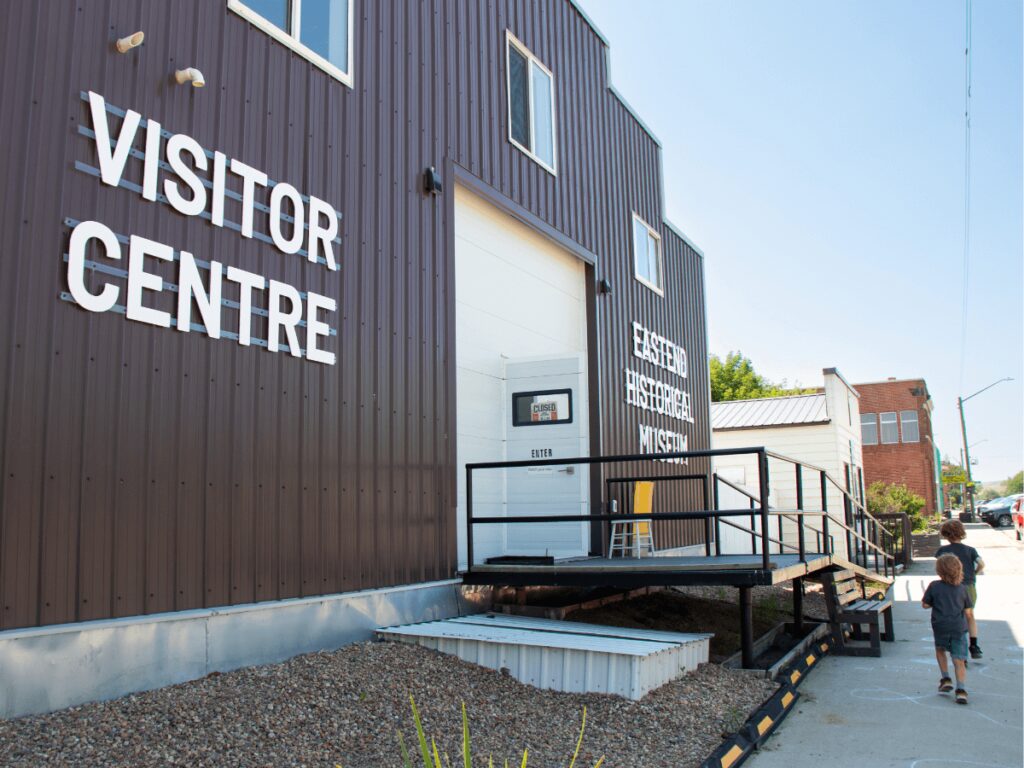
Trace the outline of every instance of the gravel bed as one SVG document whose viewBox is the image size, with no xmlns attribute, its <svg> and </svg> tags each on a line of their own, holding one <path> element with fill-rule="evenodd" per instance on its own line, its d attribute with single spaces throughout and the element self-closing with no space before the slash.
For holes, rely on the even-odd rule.
<svg viewBox="0 0 1024 768">
<path fill-rule="evenodd" d="M 477 765 L 487 765 L 486 756 L 520 758 L 524 747 L 530 748 L 529 767 L 567 766 L 576 740 L 583 706 L 587 705 L 587 728 L 578 766 L 590 768 L 603 753 L 606 767 L 634 766 L 646 768 L 696 766 L 718 745 L 724 732 L 736 730 L 752 710 L 775 690 L 773 682 L 709 664 L 635 702 L 607 695 L 568 694 L 536 690 L 507 676 L 423 648 L 395 643 L 362 643 L 336 651 L 304 655 L 280 664 L 244 669 L 112 701 L 79 706 L 49 715 L 0 722 L 0 766 L 342 766 L 346 768 L 382 768 L 402 765 L 395 732 L 401 730 L 407 747 L 416 745 L 408 696 L 414 695 L 427 731 L 456 764 L 461 736 L 460 701 L 466 701 Z"/>
</svg>

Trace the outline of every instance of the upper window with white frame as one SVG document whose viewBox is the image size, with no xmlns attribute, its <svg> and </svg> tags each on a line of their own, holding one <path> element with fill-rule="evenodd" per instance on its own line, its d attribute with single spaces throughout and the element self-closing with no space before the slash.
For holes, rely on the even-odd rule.
<svg viewBox="0 0 1024 768">
<path fill-rule="evenodd" d="M 352 68 L 353 52 L 352 37 L 354 0 L 227 0 L 228 7 L 279 41 L 350 87 L 352 86 Z"/>
<path fill-rule="evenodd" d="M 899 435 L 896 412 L 884 412 L 879 414 L 880 420 L 880 435 L 882 444 L 894 444 L 899 442 Z"/>
<path fill-rule="evenodd" d="M 553 75 L 514 35 L 507 31 L 507 76 L 510 141 L 552 174 L 556 174 L 555 116 Z"/>
<path fill-rule="evenodd" d="M 663 296 L 663 275 L 661 245 L 661 239 L 657 232 L 634 212 L 632 217 L 633 231 L 633 243 L 635 274 L 637 280 Z"/>
<path fill-rule="evenodd" d="M 878 444 L 878 430 L 877 415 L 873 413 L 861 415 L 862 444 L 866 446 Z"/>
<path fill-rule="evenodd" d="M 900 412 L 900 417 L 902 432 L 902 442 L 907 443 L 916 443 L 920 442 L 918 415 L 917 411 L 913 410 L 905 410 Z"/>
</svg>

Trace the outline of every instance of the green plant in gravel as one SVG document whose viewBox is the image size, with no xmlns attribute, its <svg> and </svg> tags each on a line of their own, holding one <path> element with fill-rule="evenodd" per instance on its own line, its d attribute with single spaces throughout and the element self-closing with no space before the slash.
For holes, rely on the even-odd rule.
<svg viewBox="0 0 1024 768">
<path fill-rule="evenodd" d="M 419 747 L 424 768 L 451 768 L 452 764 L 447 754 L 445 754 L 443 763 L 434 738 L 430 738 L 429 745 L 414 698 L 410 696 L 411 709 Z M 472 768 L 472 755 L 469 724 L 465 703 L 462 702 L 462 745 L 461 752 L 463 768 Z M 584 706 L 580 731 L 574 752 L 568 768 L 575 768 L 582 742 L 586 724 L 586 708 Z M 397 735 L 401 755 L 403 768 L 415 768 L 400 731 Z M 528 750 L 524 748 L 519 768 L 527 768 Z M 603 755 L 592 768 L 599 768 L 604 762 Z M 488 758 L 488 768 L 494 768 L 495 764 L 492 756 Z M 509 760 L 505 759 L 503 768 L 510 768 Z"/>
<path fill-rule="evenodd" d="M 727 735 L 739 731 L 745 722 L 747 717 L 743 710 L 735 705 L 731 705 L 727 710 L 723 718 L 723 733 Z"/>
<path fill-rule="evenodd" d="M 770 623 L 775 623 L 781 610 L 778 595 L 771 594 L 758 604 L 759 611 L 765 620 Z"/>
</svg>

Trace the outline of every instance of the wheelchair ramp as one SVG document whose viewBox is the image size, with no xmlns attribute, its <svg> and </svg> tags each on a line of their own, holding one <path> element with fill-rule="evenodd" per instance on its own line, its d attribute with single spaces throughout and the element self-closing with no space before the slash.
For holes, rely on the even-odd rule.
<svg viewBox="0 0 1024 768">
<path fill-rule="evenodd" d="M 439 621 L 379 629 L 376 635 L 382 639 L 421 645 L 494 670 L 506 670 L 513 678 L 537 688 L 580 693 L 588 692 L 613 694 L 635 700 L 708 661 L 710 635 L 664 632 L 503 615 L 482 614 Z"/>
</svg>

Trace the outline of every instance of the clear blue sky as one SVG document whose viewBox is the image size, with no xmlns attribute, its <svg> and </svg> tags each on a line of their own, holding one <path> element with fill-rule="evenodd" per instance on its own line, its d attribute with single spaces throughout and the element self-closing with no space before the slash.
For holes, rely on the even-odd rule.
<svg viewBox="0 0 1024 768">
<path fill-rule="evenodd" d="M 964 198 L 964 82 L 965 8 L 963 0 L 789 1 L 729 0 L 579 0 L 611 45 L 612 81 L 663 143 L 667 216 L 705 251 L 711 352 L 743 351 L 768 378 L 819 386 L 822 368 L 835 366 L 852 382 L 924 376 L 933 399 L 936 440 L 943 453 L 958 458 L 961 442 L 955 401 L 1006 375 L 1014 378 L 968 402 L 966 409 L 976 479 L 1000 480 L 1024 467 L 1024 273 L 1022 153 L 1022 13 L 1020 0 L 975 0 L 973 12 L 972 201 L 967 355 L 962 385 L 960 358 Z"/>
</svg>

